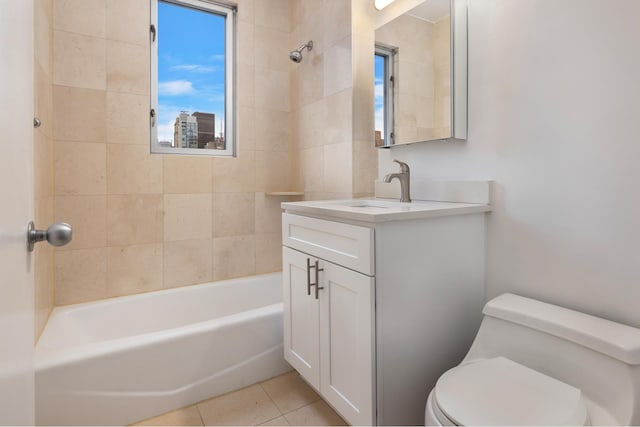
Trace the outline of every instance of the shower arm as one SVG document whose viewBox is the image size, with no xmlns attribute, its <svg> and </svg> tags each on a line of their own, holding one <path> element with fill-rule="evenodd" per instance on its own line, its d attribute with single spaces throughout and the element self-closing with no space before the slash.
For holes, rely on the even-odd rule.
<svg viewBox="0 0 640 427">
<path fill-rule="evenodd" d="M 313 42 L 311 39 L 310 41 L 302 45 L 297 49 L 295 49 L 299 52 L 302 52 L 305 48 L 309 51 L 311 51 L 313 48 L 314 43 Z"/>
</svg>

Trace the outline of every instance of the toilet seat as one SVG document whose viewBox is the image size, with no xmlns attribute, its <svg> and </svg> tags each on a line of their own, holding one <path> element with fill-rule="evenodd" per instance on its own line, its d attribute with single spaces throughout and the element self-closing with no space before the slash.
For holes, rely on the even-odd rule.
<svg viewBox="0 0 640 427">
<path fill-rule="evenodd" d="M 498 357 L 468 363 L 451 369 L 441 376 L 434 389 L 432 405 L 434 413 L 443 425 L 589 425 L 588 413 L 581 390 L 503 357 Z"/>
</svg>

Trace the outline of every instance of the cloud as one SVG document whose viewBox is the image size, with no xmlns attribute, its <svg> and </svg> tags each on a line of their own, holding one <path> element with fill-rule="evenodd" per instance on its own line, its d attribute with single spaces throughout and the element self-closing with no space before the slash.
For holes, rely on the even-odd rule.
<svg viewBox="0 0 640 427">
<path fill-rule="evenodd" d="M 377 98 L 379 97 L 384 98 L 384 84 L 375 84 L 374 89 L 374 97 Z"/>
<path fill-rule="evenodd" d="M 176 117 L 180 114 L 180 108 L 173 105 L 164 104 L 160 103 L 158 106 L 157 128 L 158 138 L 159 141 L 172 141 L 174 136 L 174 125 Z"/>
<path fill-rule="evenodd" d="M 216 83 L 212 84 L 203 82 L 203 84 L 199 86 L 199 93 L 202 97 L 202 99 L 206 99 L 206 101 L 210 103 L 217 104 L 222 107 L 223 107 L 225 99 L 225 83 Z M 214 106 L 209 105 L 210 109 Z"/>
<path fill-rule="evenodd" d="M 375 111 L 375 130 L 380 130 L 381 132 L 384 128 L 384 112 L 383 108 L 376 108 Z M 383 137 L 384 139 L 384 134 Z"/>
<path fill-rule="evenodd" d="M 225 59 L 225 55 L 223 54 L 215 54 L 210 57 L 211 60 L 223 62 Z"/>
<path fill-rule="evenodd" d="M 158 141 L 173 141 L 174 137 L 174 121 L 164 124 L 158 124 L 157 131 Z"/>
<path fill-rule="evenodd" d="M 185 71 L 199 73 L 209 73 L 214 72 L 219 70 L 219 67 L 214 66 L 210 66 L 198 64 L 183 64 L 181 65 L 175 65 L 168 68 L 172 71 Z"/>
<path fill-rule="evenodd" d="M 173 80 L 175 81 L 162 82 L 158 83 L 158 91 L 159 95 L 164 96 L 177 96 L 182 95 L 193 94 L 195 91 L 190 81 L 182 80 Z"/>
</svg>

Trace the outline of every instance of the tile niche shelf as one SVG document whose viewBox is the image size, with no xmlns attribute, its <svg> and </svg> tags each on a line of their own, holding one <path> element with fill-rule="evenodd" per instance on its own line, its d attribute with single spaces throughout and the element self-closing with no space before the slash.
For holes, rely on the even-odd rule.
<svg viewBox="0 0 640 427">
<path fill-rule="evenodd" d="M 300 197 L 304 196 L 304 192 L 288 191 L 276 191 L 272 192 L 265 192 L 266 196 L 279 197 Z"/>
</svg>

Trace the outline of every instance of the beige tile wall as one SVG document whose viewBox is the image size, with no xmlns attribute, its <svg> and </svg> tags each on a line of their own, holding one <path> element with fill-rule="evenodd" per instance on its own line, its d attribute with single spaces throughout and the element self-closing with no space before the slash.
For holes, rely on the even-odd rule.
<svg viewBox="0 0 640 427">
<path fill-rule="evenodd" d="M 353 164 L 352 176 L 354 197 L 369 197 L 374 195 L 374 183 L 378 174 L 378 149 L 374 148 L 374 105 L 373 90 L 374 48 L 375 42 L 373 28 L 373 15 L 364 13 L 363 10 L 376 12 L 372 2 L 365 2 L 357 0 L 351 0 L 352 53 L 352 68 L 353 88 L 351 108 L 352 112 Z"/>
<path fill-rule="evenodd" d="M 451 81 L 450 72 L 451 59 L 450 56 L 450 17 L 446 16 L 434 24 L 433 50 L 434 54 L 434 70 L 435 74 L 434 83 L 434 134 L 435 138 L 441 138 L 451 136 L 451 91 L 450 85 Z"/>
<path fill-rule="evenodd" d="M 377 153 L 373 146 L 373 103 L 359 81 L 363 68 L 373 65 L 373 58 L 363 58 L 353 45 L 367 42 L 357 32 L 350 2 L 342 0 L 239 0 L 238 29 L 237 93 L 239 154 L 238 159 L 150 155 L 148 145 L 149 74 L 148 39 L 149 0 L 53 0 L 54 27 L 53 94 L 54 106 L 55 218 L 74 224 L 74 243 L 55 252 L 56 305 L 281 270 L 280 199 L 264 195 L 268 191 L 301 190 L 307 199 L 371 196 L 377 171 Z M 300 65 L 289 61 L 287 52 L 312 39 L 315 47 Z"/>
<path fill-rule="evenodd" d="M 34 130 L 34 200 L 35 210 L 34 221 L 39 228 L 47 227 L 54 222 L 54 195 L 53 188 L 54 172 L 53 168 L 52 69 L 52 0 L 35 0 L 34 5 L 34 115 L 41 120 L 42 126 Z M 53 282 L 54 260 L 54 252 L 51 245 L 36 245 L 34 268 L 35 296 L 35 336 L 37 340 L 48 318 L 54 304 L 54 286 Z"/>
<path fill-rule="evenodd" d="M 297 191 L 304 191 L 306 199 L 342 198 L 373 195 L 373 181 L 377 173 L 377 164 L 373 142 L 373 103 L 371 109 L 371 130 L 364 136 L 359 127 L 360 118 L 354 115 L 354 88 L 353 45 L 351 2 L 343 0 L 291 0 L 291 35 L 289 48 L 294 49 L 310 40 L 314 42 L 313 51 L 303 53 L 304 59 L 301 63 L 290 63 L 291 81 L 291 160 L 292 180 Z"/>
<path fill-rule="evenodd" d="M 59 305 L 281 270 L 280 199 L 264 195 L 269 191 L 290 190 L 289 119 L 289 0 L 239 0 L 238 29 L 238 133 L 239 155 L 236 159 L 149 154 L 149 0 L 53 0 L 53 102 L 54 107 L 53 154 L 55 183 L 49 190 L 55 197 L 55 219 L 70 222 L 74 227 L 74 242 L 55 252 L 55 304 Z M 337 80 L 335 90 L 343 83 Z"/>
</svg>

